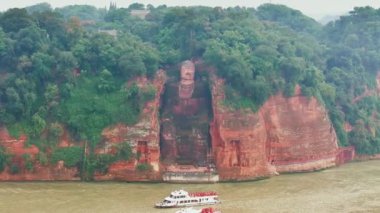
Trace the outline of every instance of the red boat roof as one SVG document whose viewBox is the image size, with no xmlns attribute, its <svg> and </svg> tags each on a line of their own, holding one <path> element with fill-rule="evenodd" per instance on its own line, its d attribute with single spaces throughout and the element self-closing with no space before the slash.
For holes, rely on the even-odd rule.
<svg viewBox="0 0 380 213">
<path fill-rule="evenodd" d="M 199 192 L 189 193 L 189 196 L 192 197 L 198 197 L 213 196 L 217 196 L 217 193 L 215 192 L 210 191 L 212 192 Z"/>
<path fill-rule="evenodd" d="M 210 207 L 208 208 L 203 208 L 201 211 L 201 213 L 214 213 L 214 209 Z"/>
</svg>

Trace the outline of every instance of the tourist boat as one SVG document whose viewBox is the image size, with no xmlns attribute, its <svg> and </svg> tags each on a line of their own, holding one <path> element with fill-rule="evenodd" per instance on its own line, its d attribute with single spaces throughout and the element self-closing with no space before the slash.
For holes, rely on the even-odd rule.
<svg viewBox="0 0 380 213">
<path fill-rule="evenodd" d="M 221 213 L 221 211 L 215 210 L 216 209 L 210 207 L 204 208 L 197 210 L 199 209 L 195 209 L 191 207 L 187 208 L 181 209 L 175 212 L 176 213 Z"/>
<path fill-rule="evenodd" d="M 186 191 L 182 190 L 177 190 L 172 192 L 171 192 L 169 196 L 167 197 L 161 202 L 155 204 L 155 207 L 160 208 L 181 207 L 193 206 L 200 205 L 208 205 L 220 203 L 218 196 L 216 192 L 200 192 L 190 193 Z"/>
</svg>

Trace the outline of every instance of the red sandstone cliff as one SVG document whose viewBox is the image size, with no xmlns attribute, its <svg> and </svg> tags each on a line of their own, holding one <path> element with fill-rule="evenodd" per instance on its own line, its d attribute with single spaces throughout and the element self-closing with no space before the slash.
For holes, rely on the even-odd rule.
<svg viewBox="0 0 380 213">
<path fill-rule="evenodd" d="M 40 151 L 36 146 L 32 145 L 26 147 L 25 143 L 27 139 L 25 135 L 21 136 L 17 139 L 10 136 L 6 128 L 2 127 L 0 130 L 0 145 L 5 148 L 5 151 L 11 156 L 10 160 L 12 165 L 18 168 L 17 173 L 12 172 L 10 167 L 6 166 L 3 172 L 0 173 L 0 181 L 16 181 L 39 180 L 80 180 L 79 171 L 75 168 L 66 168 L 63 161 L 58 162 L 56 165 L 43 165 L 36 159 Z M 30 159 L 33 163 L 33 167 L 32 171 L 27 171 L 25 168 L 25 161 L 24 156 L 26 155 L 30 156 Z"/>
<path fill-rule="evenodd" d="M 148 89 L 148 86 L 155 86 L 156 94 L 153 100 L 146 103 L 138 123 L 132 126 L 128 126 L 121 124 L 117 124 L 111 127 L 104 129 L 102 133 L 103 141 L 97 149 L 95 153 L 113 153 L 115 145 L 124 142 L 129 142 L 132 147 L 135 156 L 139 155 L 138 159 L 135 158 L 129 161 L 119 161 L 112 164 L 109 168 L 107 174 L 95 174 L 95 180 L 125 180 L 132 181 L 155 180 L 161 179 L 159 171 L 159 127 L 158 118 L 160 102 L 160 98 L 163 91 L 166 80 L 166 76 L 164 70 L 159 70 L 154 81 L 150 81 L 145 78 L 134 79 L 141 90 Z M 11 164 L 17 167 L 17 173 L 11 172 L 10 166 L 6 166 L 3 172 L 0 173 L 0 181 L 16 181 L 39 180 L 80 180 L 79 172 L 77 168 L 68 168 L 64 166 L 64 162 L 60 161 L 55 165 L 42 165 L 38 160 L 39 150 L 35 145 L 26 146 L 27 137 L 24 135 L 17 139 L 11 137 L 5 127 L 0 127 L 0 146 L 4 147 L 7 154 L 11 156 Z M 73 145 L 68 133 L 64 132 L 60 138 L 58 147 L 67 147 Z M 137 171 L 135 167 L 139 164 L 148 164 L 152 166 L 152 171 Z M 25 166 L 25 155 L 30 156 L 30 160 L 33 164 L 33 170 L 28 171 Z"/>
<path fill-rule="evenodd" d="M 212 82 L 212 105 L 214 117 L 211 125 L 210 132 L 212 139 L 212 151 L 216 166 L 221 180 L 246 180 L 269 176 L 283 172 L 293 172 L 317 170 L 333 166 L 353 157 L 353 152 L 350 148 L 338 150 L 336 135 L 327 115 L 326 109 L 314 98 L 309 99 L 300 95 L 299 89 L 294 97 L 286 98 L 279 94 L 270 98 L 256 113 L 249 111 L 229 109 L 223 105 L 224 97 L 223 80 L 211 74 Z M 144 78 L 135 80 L 141 90 L 150 85 L 156 89 L 155 98 L 144 105 L 143 112 L 138 123 L 132 126 L 117 124 L 104 130 L 102 143 L 96 149 L 96 154 L 109 153 L 114 153 L 116 144 L 127 142 L 132 146 L 132 150 L 136 157 L 128 161 L 118 161 L 109 166 L 107 174 L 95 174 L 95 180 L 123 180 L 132 181 L 161 180 L 159 136 L 160 126 L 158 121 L 160 101 L 166 80 L 166 74 L 161 70 L 152 82 Z M 33 145 L 25 147 L 26 136 L 18 139 L 11 138 L 4 127 L 0 131 L 0 145 L 13 155 L 12 161 L 22 167 L 24 154 L 29 154 L 35 165 L 32 172 L 23 169 L 17 174 L 12 175 L 8 166 L 0 175 L 0 180 L 79 180 L 79 175 L 77 169 L 64 167 L 62 162 L 52 166 L 42 166 L 36 160 L 39 150 Z M 67 134 L 63 134 L 59 144 L 60 147 L 71 146 L 71 141 Z M 152 166 L 152 171 L 139 171 L 135 168 L 140 164 L 147 164 Z"/>
<path fill-rule="evenodd" d="M 221 180 L 236 180 L 253 179 L 283 172 L 290 172 L 311 171 L 334 166 L 338 149 L 336 134 L 329 119 L 325 108 L 314 98 L 309 99 L 298 94 L 290 98 L 286 98 L 279 94 L 268 99 L 257 113 L 241 110 L 229 109 L 223 105 L 224 96 L 222 80 L 212 74 L 212 91 L 214 120 L 211 125 L 210 131 L 212 139 L 213 153 Z"/>
<path fill-rule="evenodd" d="M 210 131 L 212 141 L 213 153 L 217 169 L 221 180 L 228 180 L 253 179 L 268 176 L 274 174 L 274 168 L 268 163 L 266 155 L 266 146 L 267 136 L 264 118 L 258 113 L 254 113 L 231 110 L 223 106 L 224 95 L 223 86 L 223 80 L 219 79 L 215 76 L 212 76 L 212 101 L 214 118 L 211 124 Z"/>
<path fill-rule="evenodd" d="M 159 136 L 160 126 L 158 120 L 161 95 L 163 92 L 166 79 L 166 75 L 163 70 L 159 70 L 156 75 L 154 80 L 150 81 L 145 78 L 140 78 L 135 80 L 139 88 L 143 90 L 152 85 L 155 88 L 156 92 L 154 99 L 146 103 L 139 119 L 138 123 L 132 126 L 127 126 L 123 124 L 119 124 L 105 129 L 102 134 L 103 141 L 95 152 L 99 154 L 106 153 L 113 153 L 113 149 L 115 145 L 123 142 L 127 142 L 132 146 L 132 151 L 138 158 L 134 158 L 129 161 L 119 161 L 112 164 L 110 166 L 107 174 L 95 174 L 95 180 L 116 180 L 139 181 L 148 181 L 161 180 L 159 164 L 160 165 L 159 159 L 160 155 Z M 152 171 L 139 172 L 135 167 L 139 164 L 147 164 L 152 166 Z"/>
<path fill-rule="evenodd" d="M 309 171 L 327 168 L 335 165 L 336 155 L 338 150 L 337 139 L 336 135 L 325 108 L 313 97 L 309 99 L 300 95 L 296 95 L 289 98 L 285 98 L 281 95 L 277 95 L 272 97 L 264 104 L 259 113 L 265 117 L 268 137 L 267 146 L 268 161 L 275 166 L 278 172 L 286 172 Z"/>
</svg>

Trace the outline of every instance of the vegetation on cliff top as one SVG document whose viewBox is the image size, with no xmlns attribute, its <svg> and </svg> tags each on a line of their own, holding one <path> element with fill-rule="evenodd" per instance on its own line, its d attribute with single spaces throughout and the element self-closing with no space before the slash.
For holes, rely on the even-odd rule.
<svg viewBox="0 0 380 213">
<path fill-rule="evenodd" d="M 375 77 L 380 68 L 380 10 L 368 7 L 358 8 L 336 21 L 323 26 L 298 11 L 279 5 L 266 4 L 256 8 L 231 8 L 146 6 L 150 13 L 144 18 L 132 16 L 130 10 L 145 8 L 143 4 L 133 4 L 128 8 L 117 8 L 114 4 L 108 9 L 98 9 L 91 6 L 71 6 L 53 9 L 47 4 L 40 4 L 24 9 L 11 9 L 0 14 L 0 125 L 5 125 L 13 133 L 24 132 L 41 147 L 53 147 L 57 144 L 50 142 L 62 134 L 61 125 L 68 129 L 74 138 L 88 141 L 93 148 L 98 142 L 103 128 L 117 122 L 135 123 L 147 96 L 134 85 L 127 87 L 125 83 L 135 77 L 145 75 L 151 78 L 159 66 L 172 66 L 185 59 L 202 59 L 208 64 L 217 68 L 217 74 L 226 79 L 227 104 L 234 108 L 248 107 L 256 111 L 271 95 L 281 92 L 288 96 L 292 95 L 296 84 L 301 84 L 303 95 L 317 97 L 328 109 L 341 145 L 354 145 L 359 153 L 371 154 L 380 152 L 380 143 L 378 113 L 380 109 L 380 101 L 375 95 L 363 97 L 376 91 Z M 354 127 L 348 134 L 343 127 L 348 123 Z M 0 154 L 0 167 L 5 161 L 4 154 Z M 99 163 L 99 170 L 105 168 Z M 109 161 L 104 156 L 103 163 Z"/>
</svg>

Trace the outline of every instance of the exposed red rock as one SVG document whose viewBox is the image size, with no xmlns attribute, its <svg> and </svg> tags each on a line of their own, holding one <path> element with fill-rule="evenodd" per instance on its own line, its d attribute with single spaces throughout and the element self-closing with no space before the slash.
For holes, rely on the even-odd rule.
<svg viewBox="0 0 380 213">
<path fill-rule="evenodd" d="M 376 154 L 374 155 L 356 155 L 354 159 L 360 161 L 375 160 L 380 160 L 380 154 Z"/>
<path fill-rule="evenodd" d="M 137 82 L 137 85 L 141 90 L 150 85 L 155 87 L 156 92 L 155 97 L 152 101 L 148 101 L 145 105 L 137 124 L 130 126 L 119 124 L 105 129 L 102 134 L 103 141 L 96 150 L 96 153 L 101 154 L 114 154 L 115 149 L 115 145 L 123 142 L 127 142 L 132 146 L 132 151 L 137 157 L 127 162 L 123 161 L 112 164 L 109 168 L 107 174 L 95 174 L 95 180 L 126 180 L 131 181 L 158 180 L 160 179 L 159 160 L 160 155 L 159 138 L 160 126 L 158 120 L 161 95 L 163 91 L 166 80 L 166 75 L 163 70 L 159 70 L 152 82 L 145 78 L 136 79 L 132 82 Z M 139 164 L 148 164 L 153 168 L 152 171 L 141 172 L 137 171 L 136 166 Z"/>
<path fill-rule="evenodd" d="M 178 83 L 169 80 L 165 91 L 161 115 L 161 158 L 163 166 L 163 170 L 167 170 L 167 166 L 172 166 L 177 164 L 183 166 L 195 165 L 198 167 L 208 165 L 209 142 L 208 138 L 209 134 L 208 130 L 210 110 L 207 95 L 209 91 L 207 79 L 201 78 L 195 79 L 195 65 L 190 61 L 186 61 L 182 63 L 180 74 L 181 78 Z"/>
<path fill-rule="evenodd" d="M 345 122 L 344 125 L 344 130 L 347 132 L 351 132 L 353 130 L 353 126 L 348 122 Z"/>
<path fill-rule="evenodd" d="M 129 142 L 136 157 L 128 161 L 119 161 L 110 165 L 106 174 L 95 173 L 94 180 L 158 181 L 162 179 L 162 172 L 163 168 L 160 164 L 160 156 L 164 155 L 168 158 L 176 159 L 180 155 L 186 158 L 196 158 L 204 162 L 210 158 L 214 161 L 220 180 L 247 180 L 270 176 L 284 172 L 290 172 L 311 171 L 331 167 L 354 159 L 356 153 L 352 147 L 344 148 L 338 148 L 336 135 L 328 116 L 326 109 L 314 98 L 303 97 L 300 86 L 296 87 L 294 96 L 287 98 L 280 94 L 270 97 L 256 113 L 249 110 L 236 110 L 229 108 L 224 105 L 225 94 L 223 89 L 224 81 L 211 74 L 213 120 L 210 125 L 211 145 L 212 154 L 207 153 L 206 138 L 193 129 L 189 137 L 192 142 L 191 148 L 187 143 L 177 145 L 174 136 L 176 129 L 170 119 L 161 121 L 164 128 L 160 130 L 159 117 L 159 107 L 166 80 L 165 72 L 160 70 L 154 80 L 140 78 L 133 80 L 142 90 L 149 86 L 153 86 L 156 90 L 155 99 L 146 103 L 138 123 L 134 125 L 117 124 L 102 130 L 102 141 L 94 152 L 98 154 L 115 154 L 117 145 L 124 142 Z M 21 170 L 18 174 L 11 174 L 9 166 L 0 174 L 0 180 L 79 180 L 79 173 L 77 169 L 64 167 L 64 162 L 60 161 L 57 165 L 43 166 L 36 160 L 40 150 L 34 145 L 25 148 L 26 137 L 22 136 L 18 139 L 12 138 L 5 128 L 0 128 L 0 145 L 13 155 L 12 162 L 20 166 Z M 185 98 L 181 98 L 177 105 L 172 106 L 173 114 L 181 116 L 190 116 L 196 113 L 203 104 L 203 98 L 192 98 L 193 90 L 184 90 L 178 89 L 178 96 L 182 92 Z M 74 142 L 65 130 L 60 138 L 59 147 L 73 146 Z M 23 156 L 29 154 L 34 164 L 34 171 L 26 171 Z M 151 166 L 153 170 L 145 171 L 137 169 L 142 164 Z M 164 142 L 162 146 L 163 153 L 160 153 L 160 131 Z M 195 85 L 186 76 L 183 82 Z M 194 171 L 206 168 L 198 167 Z M 170 166 L 165 169 L 170 171 Z"/>
<path fill-rule="evenodd" d="M 244 110 L 233 110 L 223 105 L 224 96 L 223 87 L 224 82 L 212 74 L 212 89 L 214 120 L 211 125 L 211 132 L 213 151 L 217 168 L 222 180 L 228 180 L 253 179 L 283 172 L 290 172 L 311 171 L 334 166 L 338 148 L 336 135 L 325 109 L 315 98 L 308 98 L 298 95 L 286 98 L 279 94 L 268 99 L 257 113 Z"/>
<path fill-rule="evenodd" d="M 12 155 L 11 162 L 12 165 L 16 166 L 20 170 L 16 173 L 12 175 L 11 168 L 7 165 L 3 172 L 0 173 L 0 181 L 15 181 L 38 180 L 79 180 L 79 174 L 77 168 L 66 168 L 63 161 L 57 163 L 57 165 L 49 165 L 43 166 L 36 160 L 37 156 L 40 152 L 38 148 L 34 145 L 26 146 L 25 143 L 27 138 L 24 134 L 17 139 L 10 136 L 6 128 L 0 128 L 0 145 L 4 147 L 8 153 Z M 25 154 L 29 155 L 33 164 L 33 170 L 28 172 L 25 168 L 25 160 L 24 158 Z"/>
<path fill-rule="evenodd" d="M 58 147 L 69 147 L 79 145 L 75 143 L 75 142 L 71 137 L 68 131 L 62 126 L 61 125 L 63 132 L 59 139 Z M 81 146 L 83 146 L 82 142 L 80 145 Z"/>
<path fill-rule="evenodd" d="M 286 98 L 281 95 L 277 95 L 272 97 L 264 104 L 259 113 L 261 113 L 265 119 L 268 137 L 267 146 L 271 148 L 267 151 L 269 162 L 276 167 L 277 172 L 286 172 L 309 171 L 330 167 L 335 165 L 335 159 L 338 148 L 335 131 L 330 121 L 326 110 L 314 97 L 310 98 L 299 96 L 295 96 Z"/>
<path fill-rule="evenodd" d="M 356 158 L 355 149 L 353 146 L 348 146 L 350 147 L 340 147 L 336 158 L 336 164 L 339 165 L 349 162 L 355 159 Z"/>
<path fill-rule="evenodd" d="M 199 106 L 203 104 L 204 100 L 203 100 L 199 98 L 190 98 L 188 99 L 180 99 L 178 105 L 175 105 L 173 111 L 176 114 L 189 115 L 187 116 L 192 115 L 198 112 L 199 110 Z"/>
<path fill-rule="evenodd" d="M 124 124 L 117 124 L 117 125 L 104 129 L 102 133 L 103 142 L 100 147 L 98 147 L 95 151 L 96 154 L 114 154 L 116 150 L 114 145 L 124 142 L 127 135 L 128 130 L 128 126 Z"/>
<path fill-rule="evenodd" d="M 367 89 L 369 88 L 366 85 L 365 88 L 364 92 L 360 95 L 356 97 L 351 101 L 354 103 L 356 103 L 366 97 L 372 96 L 378 94 L 378 87 L 376 91 L 374 90 Z M 380 79 L 376 79 L 376 80 L 378 84 L 378 80 L 380 80 Z"/>
<path fill-rule="evenodd" d="M 353 99 L 352 102 L 355 103 L 361 100 L 366 97 L 377 95 L 378 97 L 380 94 L 380 71 L 378 71 L 376 77 L 376 89 L 369 89 L 367 85 L 365 85 L 364 92 L 358 96 Z"/>
<path fill-rule="evenodd" d="M 223 106 L 224 95 L 223 84 L 223 80 L 218 78 L 212 74 L 212 101 L 214 118 L 210 127 L 210 132 L 212 140 L 212 145 L 213 153 L 217 169 L 221 180 L 239 180 L 252 179 L 269 176 L 275 174 L 274 167 L 269 164 L 266 155 L 266 149 L 267 133 L 264 119 L 260 113 L 253 113 L 246 111 L 236 111 Z"/>
</svg>

